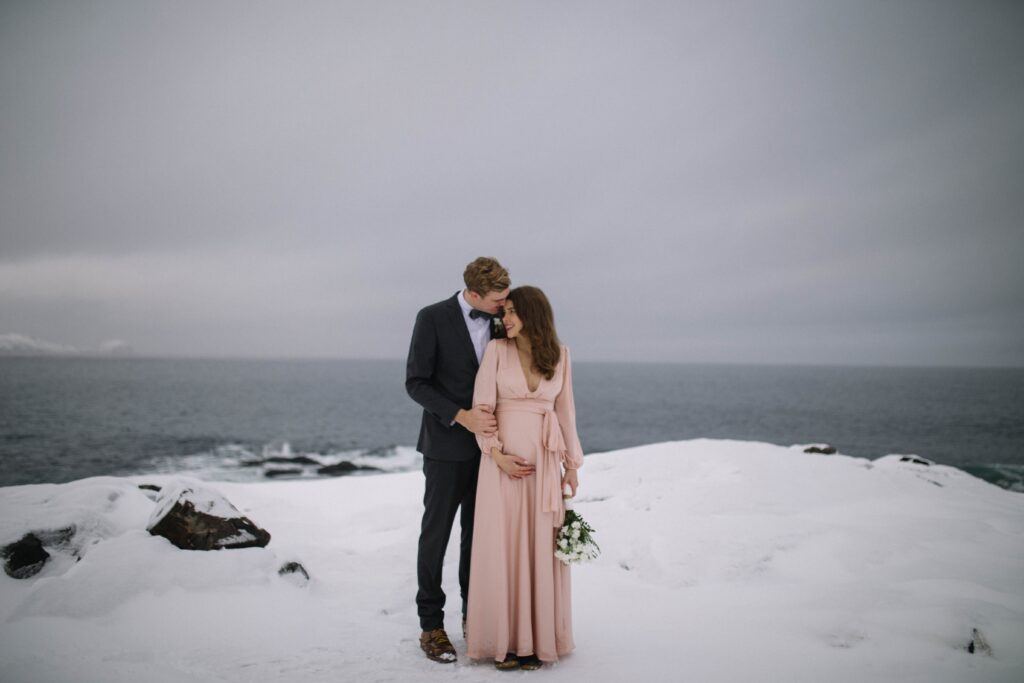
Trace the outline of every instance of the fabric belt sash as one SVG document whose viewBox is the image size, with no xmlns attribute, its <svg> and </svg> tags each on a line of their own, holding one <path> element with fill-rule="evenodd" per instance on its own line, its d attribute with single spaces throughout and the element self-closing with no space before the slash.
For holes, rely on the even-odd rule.
<svg viewBox="0 0 1024 683">
<path fill-rule="evenodd" d="M 554 402 L 540 399 L 498 399 L 495 409 L 496 413 L 508 411 L 525 412 L 541 415 L 543 419 L 542 430 L 542 449 L 536 465 L 537 489 L 541 499 L 541 508 L 543 512 L 550 512 L 554 514 L 554 527 L 561 527 L 564 521 L 564 506 L 561 488 L 561 464 L 567 456 L 567 450 L 557 416 L 554 411 Z"/>
</svg>

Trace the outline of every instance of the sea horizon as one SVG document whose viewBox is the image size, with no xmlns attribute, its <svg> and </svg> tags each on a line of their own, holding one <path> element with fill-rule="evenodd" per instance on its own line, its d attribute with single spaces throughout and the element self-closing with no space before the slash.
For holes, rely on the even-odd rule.
<svg viewBox="0 0 1024 683">
<path fill-rule="evenodd" d="M 1001 365 L 982 363 L 972 364 L 910 363 L 845 362 L 746 361 L 742 360 L 664 360 L 643 358 L 631 360 L 578 357 L 574 355 L 574 362 L 600 364 L 659 365 L 751 367 L 796 367 L 896 369 L 903 368 L 917 369 L 982 370 L 1024 370 L 1024 365 Z M 101 351 L 60 354 L 56 353 L 16 353 L 0 351 L 0 359 L 6 358 L 68 360 L 79 359 L 108 360 L 156 360 L 239 361 L 295 362 L 322 362 L 339 361 L 370 362 L 405 362 L 405 356 L 311 356 L 212 354 L 129 353 L 115 354 L 105 353 Z"/>
<path fill-rule="evenodd" d="M 403 359 L 244 358 L 41 356 L 0 356 L 0 485 L 65 481 L 95 475 L 193 469 L 215 477 L 306 477 L 314 467 L 343 463 L 391 470 L 411 465 L 406 449 L 414 449 L 422 412 L 404 391 Z M 892 454 L 907 454 L 958 467 L 1015 491 L 1024 489 L 1024 420 L 1013 407 L 1024 397 L 1024 369 L 969 367 L 669 363 L 574 361 L 579 433 L 586 453 L 606 452 L 635 446 L 700 438 L 763 442 L 781 445 L 827 443 L 846 455 L 873 459 Z M 307 456 L 311 463 L 292 463 L 289 471 L 252 464 L 268 457 L 284 457 L 285 443 L 290 452 Z"/>
</svg>

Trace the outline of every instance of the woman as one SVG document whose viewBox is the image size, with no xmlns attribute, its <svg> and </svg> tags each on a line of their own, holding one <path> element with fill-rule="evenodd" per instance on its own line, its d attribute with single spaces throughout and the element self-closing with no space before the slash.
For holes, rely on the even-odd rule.
<svg viewBox="0 0 1024 683">
<path fill-rule="evenodd" d="M 584 463 L 576 428 L 569 349 L 559 343 L 549 302 L 539 288 L 524 286 L 509 291 L 503 321 L 509 338 L 488 343 L 476 380 L 473 403 L 493 410 L 497 418 L 498 433 L 490 437 L 477 436 L 482 452 L 476 501 L 466 632 L 469 658 L 493 658 L 498 669 L 535 669 L 573 650 L 569 568 L 554 557 L 555 536 L 564 519 L 563 486 L 567 485 L 574 496 L 578 485 L 577 469 Z"/>
</svg>

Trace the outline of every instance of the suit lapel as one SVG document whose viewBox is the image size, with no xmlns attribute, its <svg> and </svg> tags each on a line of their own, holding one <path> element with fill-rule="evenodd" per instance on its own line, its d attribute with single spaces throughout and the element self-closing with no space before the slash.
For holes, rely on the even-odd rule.
<svg viewBox="0 0 1024 683">
<path fill-rule="evenodd" d="M 451 325 L 455 331 L 455 335 L 473 363 L 474 367 L 478 368 L 479 364 L 476 354 L 463 314 L 460 304 L 456 298 L 462 294 L 460 292 L 449 300 L 450 304 L 448 308 Z"/>
</svg>

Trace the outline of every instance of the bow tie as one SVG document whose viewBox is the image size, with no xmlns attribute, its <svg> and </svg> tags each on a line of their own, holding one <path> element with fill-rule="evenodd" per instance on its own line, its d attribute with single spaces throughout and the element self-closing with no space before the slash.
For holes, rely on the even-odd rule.
<svg viewBox="0 0 1024 683">
<path fill-rule="evenodd" d="M 472 309 L 469 313 L 469 317 L 475 320 L 481 318 L 485 318 L 489 320 L 493 318 L 493 315 L 476 309 Z"/>
</svg>

